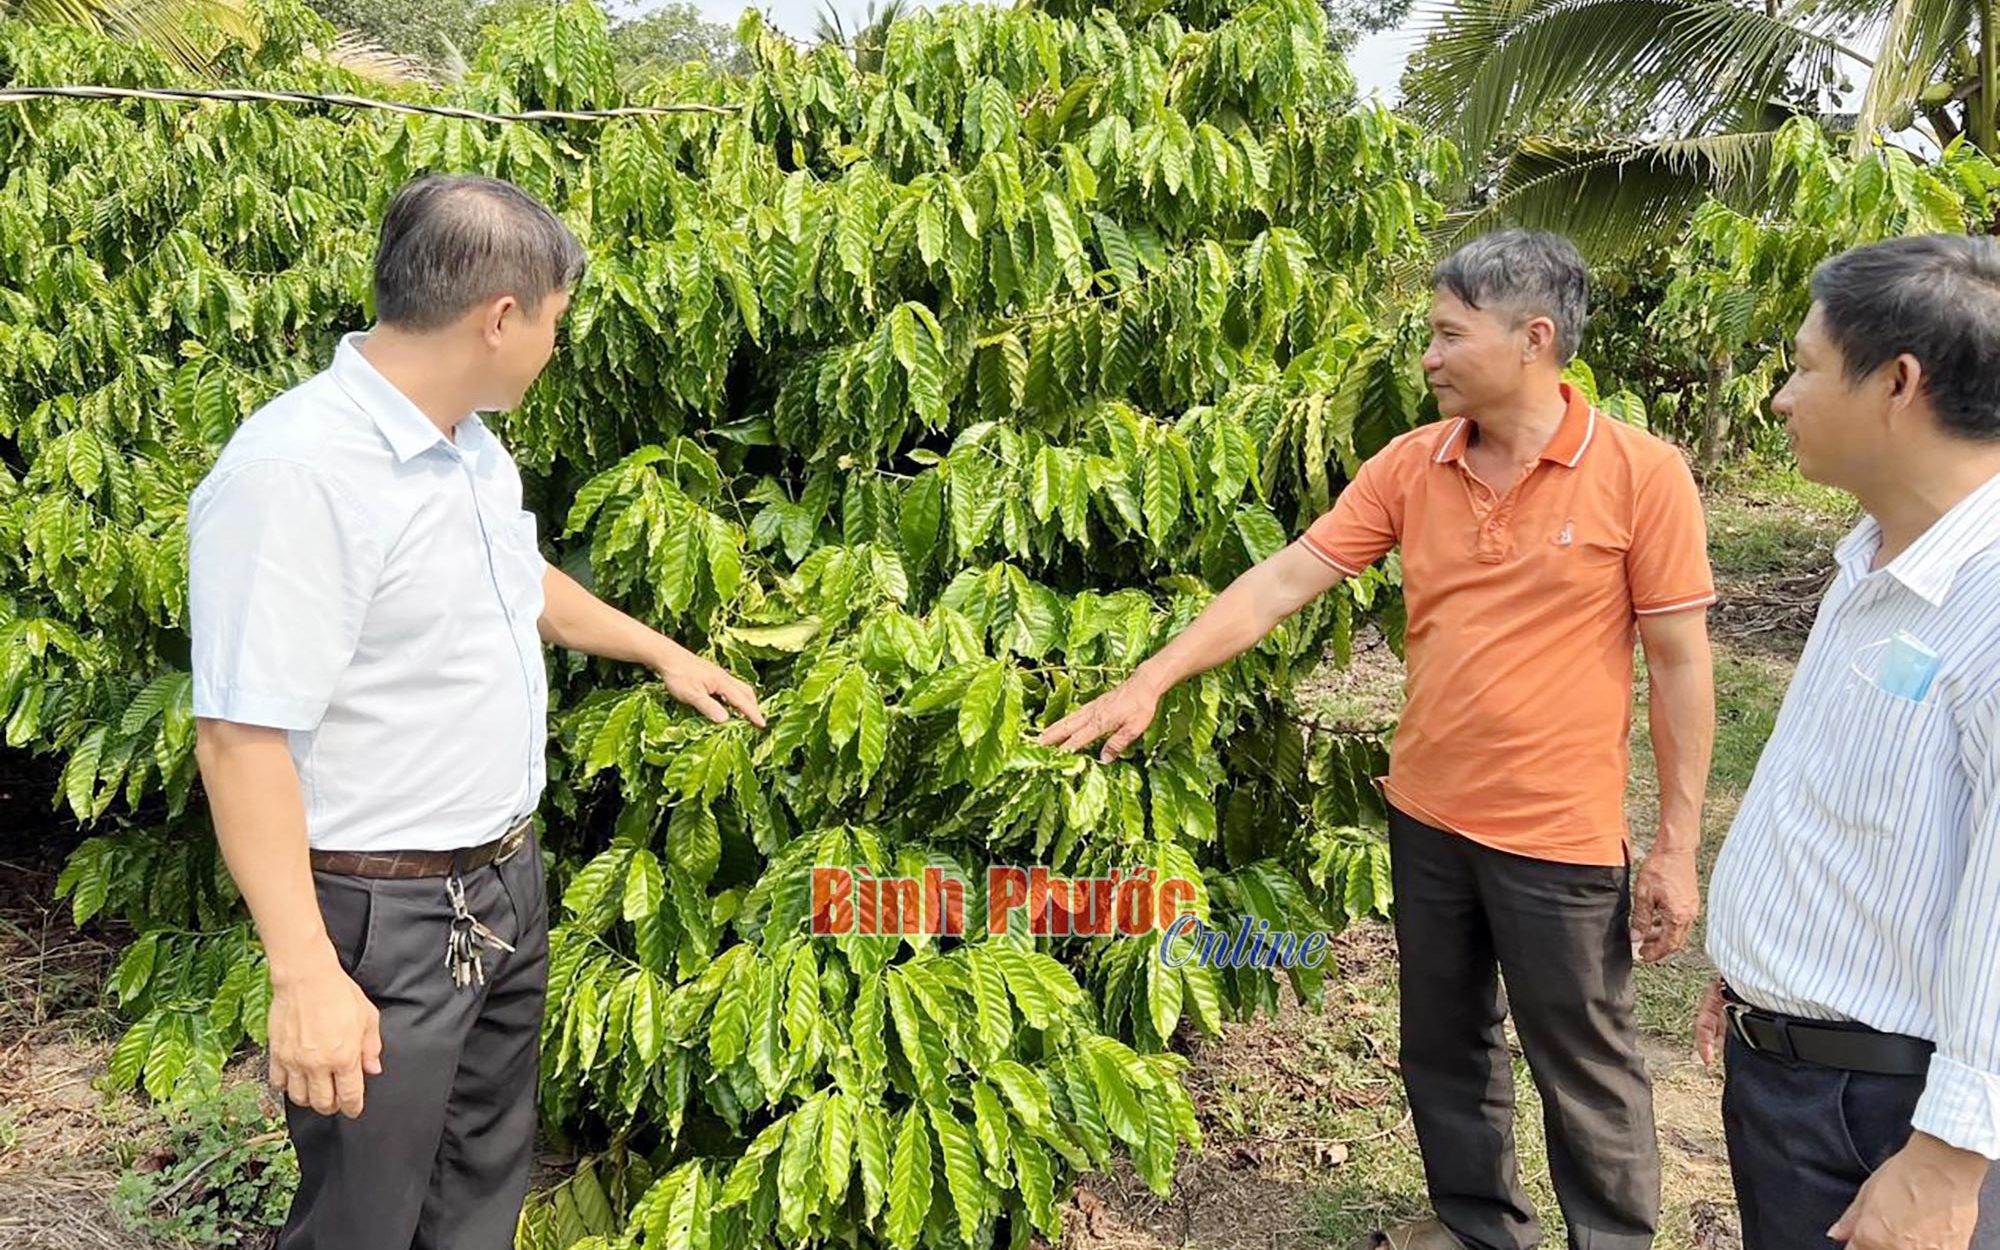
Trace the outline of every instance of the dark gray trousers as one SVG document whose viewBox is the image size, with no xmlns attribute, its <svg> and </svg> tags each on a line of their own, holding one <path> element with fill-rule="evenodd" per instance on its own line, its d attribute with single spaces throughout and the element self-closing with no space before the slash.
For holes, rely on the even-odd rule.
<svg viewBox="0 0 2000 1250">
<path fill-rule="evenodd" d="M 1660 1176 L 1649 1078 L 1639 1052 L 1632 1012 L 1629 869 L 1562 864 L 1506 854 L 1391 810 L 1390 828 L 1400 966 L 1401 1066 L 1433 1207 L 1440 1220 L 1472 1250 L 1528 1250 L 1540 1243 L 1541 1230 L 1519 1177 L 1513 1133 L 1514 1101 L 1511 1056 L 1501 1027 L 1509 1009 L 1543 1105 L 1551 1175 L 1574 1249 L 1640 1250 L 1651 1245 L 1658 1217 Z"/>
<path fill-rule="evenodd" d="M 1906 1144 L 1912 1131 L 1911 1118 L 1926 1083 L 1923 1077 L 1854 1073 L 1757 1053 L 1732 1036 L 1727 1039 L 1725 1057 L 1724 1125 L 1746 1250 L 1836 1250 L 1824 1233 L 1846 1210 L 1870 1174 Z M 1970 1250 L 2000 1250 L 2000 1166 L 1990 1170 Z"/>
<path fill-rule="evenodd" d="M 283 1250 L 509 1250 L 527 1185 L 536 1118 L 537 1046 L 545 993 L 548 950 L 545 881 L 538 849 L 532 838 L 512 859 L 463 875 L 467 903 L 472 913 L 517 949 L 485 952 L 486 983 L 455 989 L 444 959 L 452 911 L 443 879 L 382 880 L 314 873 L 325 924 L 343 966 L 381 1012 L 382 1073 L 366 1079 L 364 1110 L 355 1120 L 286 1104 L 287 1121 L 300 1165 L 300 1186 L 277 1246 Z"/>
</svg>

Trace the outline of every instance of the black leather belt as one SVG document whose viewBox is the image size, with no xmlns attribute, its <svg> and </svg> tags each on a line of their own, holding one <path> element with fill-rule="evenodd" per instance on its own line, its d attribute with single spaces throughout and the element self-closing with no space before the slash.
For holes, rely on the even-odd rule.
<svg viewBox="0 0 2000 1250">
<path fill-rule="evenodd" d="M 1756 1053 L 1842 1070 L 1892 1076 L 1925 1076 L 1928 1071 L 1935 1044 L 1921 1038 L 1882 1032 L 1857 1023 L 1824 1021 L 1784 1015 L 1757 1008 L 1728 993 L 1724 1005 L 1725 1017 L 1735 1038 Z"/>
</svg>

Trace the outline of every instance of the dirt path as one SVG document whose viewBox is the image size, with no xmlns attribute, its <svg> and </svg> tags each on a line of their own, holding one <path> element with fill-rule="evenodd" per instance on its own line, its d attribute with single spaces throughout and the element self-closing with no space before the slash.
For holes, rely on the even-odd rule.
<svg viewBox="0 0 2000 1250">
<path fill-rule="evenodd" d="M 145 1250 L 148 1243 L 121 1232 L 106 1202 L 125 1160 L 117 1146 L 140 1137 L 150 1114 L 132 1099 L 107 1099 L 95 1088 L 119 1025 L 99 1004 L 102 984 L 118 953 L 112 944 L 95 936 L 79 934 L 68 924 L 67 910 L 52 902 L 53 877 L 44 866 L 0 859 L 0 1245 L 13 1250 Z M 0 809 L 13 796 L 0 793 Z"/>
</svg>

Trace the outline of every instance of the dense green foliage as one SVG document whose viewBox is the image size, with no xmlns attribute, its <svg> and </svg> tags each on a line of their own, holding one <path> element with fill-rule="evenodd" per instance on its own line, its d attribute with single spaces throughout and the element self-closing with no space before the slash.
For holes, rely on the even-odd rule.
<svg viewBox="0 0 2000 1250">
<path fill-rule="evenodd" d="M 1853 158 L 1812 121 L 1796 118 L 1773 136 L 1773 204 L 1750 212 L 1711 198 L 1695 211 L 1674 244 L 1609 272 L 1613 280 L 1632 285 L 1612 296 L 1607 313 L 1596 321 L 1588 349 L 1603 374 L 1646 395 L 1652 428 L 1695 449 L 1709 468 L 1732 452 L 1755 450 L 1784 455 L 1783 431 L 1767 406 L 1789 368 L 1789 343 L 1810 305 L 1810 274 L 1821 261 L 1854 246 L 1906 234 L 1989 230 L 2000 207 L 2000 167 L 1963 141 L 1954 142 L 1933 161 L 1923 162 L 1898 147 L 1880 146 Z"/>
<path fill-rule="evenodd" d="M 1664 244 L 1681 234 L 1689 217 L 1710 194 L 1749 212 L 1783 208 L 1789 191 L 1772 164 L 1780 133 L 1794 118 L 1818 123 L 1859 158 L 1884 142 L 1927 157 L 1961 138 L 1992 154 L 2000 145 L 2000 49 L 1992 5 L 1965 0 L 1603 0 L 1453 0 L 1439 7 L 1439 25 L 1405 80 L 1409 115 L 1457 140 L 1473 167 L 1487 171 L 1482 198 L 1459 215 L 1455 233 L 1476 233 L 1503 219 L 1570 232 L 1602 255 L 1625 257 L 1646 244 Z"/>
<path fill-rule="evenodd" d="M 113 1054 L 113 1075 L 160 1096 L 209 1087 L 228 1053 L 263 1030 L 267 983 L 196 794 L 185 629 L 185 498 L 239 420 L 325 363 L 337 332 L 364 324 L 371 222 L 395 184 L 426 169 L 505 175 L 557 206 L 592 252 L 552 370 L 504 425 L 555 560 L 620 605 L 754 680 L 774 718 L 768 733 L 692 717 L 631 668 L 557 655 L 546 841 L 560 894 L 543 1056 L 547 1127 L 595 1160 L 525 1217 L 532 1245 L 597 1234 L 659 1246 L 795 1243 L 973 1245 L 1053 1233 L 1068 1177 L 1122 1152 L 1158 1187 L 1197 1128 L 1171 1039 L 1277 1001 L 1269 977 L 1162 968 L 1148 939 L 807 939 L 801 929 L 810 866 L 955 864 L 977 883 L 989 860 L 1191 875 L 1212 920 L 1315 928 L 1388 907 L 1372 729 L 1302 725 L 1294 686 L 1374 608 L 1395 636 L 1394 564 L 1322 598 L 1241 659 L 1176 691 L 1131 759 L 1109 766 L 1034 746 L 1032 729 L 1117 680 L 1229 580 L 1327 506 L 1345 471 L 1420 415 L 1409 284 L 1451 155 L 1384 111 L 1353 108 L 1313 0 L 1258 0 L 1122 18 L 1076 6 L 942 9 L 894 24 L 877 74 L 830 48 L 804 52 L 745 19 L 754 74 L 670 73 L 644 92 L 730 111 L 539 128 L 330 110 L 45 103 L 0 112 L 0 708 L 7 741 L 64 759 L 60 800 L 96 827 L 61 879 L 78 921 L 115 915 L 140 931 L 113 984 L 138 1021 Z M 584 3 L 533 13 L 489 35 L 451 99 L 491 110 L 623 103 L 602 12 Z M 152 55 L 71 30 L 0 26 L 0 81 L 169 82 Z M 340 70 L 297 56 L 317 20 L 277 5 L 230 77 L 259 85 L 356 87 Z"/>
<path fill-rule="evenodd" d="M 1596 260 L 1593 320 L 1582 351 L 1604 383 L 1646 406 L 1628 415 L 1694 450 L 1707 470 L 1735 452 L 1785 452 L 1781 427 L 1767 407 L 1788 366 L 1787 341 L 1806 311 L 1812 267 L 1839 250 L 1899 234 L 1991 229 L 1997 208 L 1991 154 L 2000 62 L 1988 23 L 1964 0 L 1737 3 L 1733 0 L 1455 0 L 1441 8 L 1405 74 L 1404 115 L 1456 141 L 1468 166 L 1465 179 L 1445 189 L 1452 211 L 1443 246 L 1504 224 L 1567 232 Z"/>
<path fill-rule="evenodd" d="M 1407 22 L 1415 0 L 1321 0 L 1321 7 L 1326 16 L 1330 38 L 1336 48 L 1350 49 L 1361 37 L 1397 28 Z"/>
<path fill-rule="evenodd" d="M 611 53 L 622 74 L 636 80 L 695 61 L 747 73 L 751 67 L 748 54 L 729 27 L 703 19 L 697 6 L 684 1 L 659 4 L 643 13 L 614 22 L 610 32 Z"/>
</svg>

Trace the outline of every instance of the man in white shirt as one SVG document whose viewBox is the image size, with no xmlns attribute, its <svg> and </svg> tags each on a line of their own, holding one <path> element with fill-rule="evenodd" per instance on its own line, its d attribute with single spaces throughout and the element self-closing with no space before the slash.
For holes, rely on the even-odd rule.
<svg viewBox="0 0 2000 1250">
<path fill-rule="evenodd" d="M 1835 257 L 1813 276 L 1813 308 L 1797 336 L 1794 373 L 1772 403 L 1787 422 L 1802 474 L 1855 494 L 1869 515 L 1836 552 L 1837 567 L 1777 723 L 1712 877 L 1708 949 L 1720 972 L 1696 1023 L 1697 1050 L 1708 1063 L 1726 1040 L 1725 1125 L 1747 1250 L 1827 1247 L 1830 1239 L 1861 1250 L 1961 1250 L 1973 1239 L 1989 1160 L 2000 1157 L 2000 243 L 1981 236 L 1897 239 Z"/>
<path fill-rule="evenodd" d="M 545 879 L 529 825 L 543 789 L 547 698 L 542 642 L 651 666 L 674 696 L 723 721 L 733 709 L 761 726 L 757 699 L 745 683 L 601 601 L 542 559 L 514 462 L 476 413 L 514 407 L 546 364 L 585 254 L 559 219 L 513 186 L 492 179 L 432 176 L 404 187 L 385 213 L 375 267 L 376 328 L 342 339 L 330 368 L 259 409 L 236 433 L 189 503 L 193 694 L 200 768 L 224 858 L 249 907 L 270 963 L 270 1081 L 284 1093 L 302 1180 L 279 1245 L 286 1250 L 509 1247 L 527 1182 L 548 948 Z"/>
</svg>

